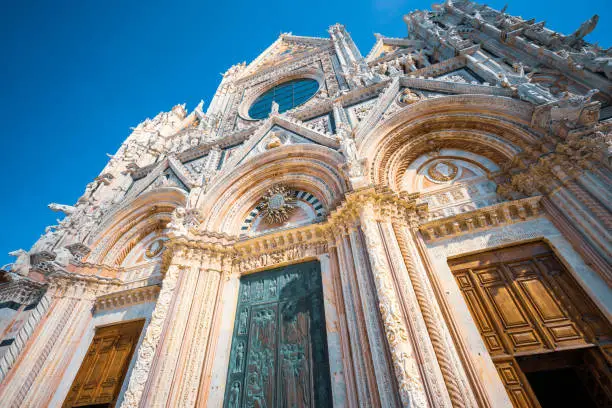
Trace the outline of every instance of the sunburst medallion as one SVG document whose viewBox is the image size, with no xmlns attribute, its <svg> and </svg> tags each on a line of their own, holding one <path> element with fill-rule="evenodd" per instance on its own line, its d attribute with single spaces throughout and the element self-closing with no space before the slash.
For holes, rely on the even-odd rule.
<svg viewBox="0 0 612 408">
<path fill-rule="evenodd" d="M 281 223 L 287 221 L 294 210 L 296 201 L 292 190 L 283 185 L 276 185 L 268 190 L 262 198 L 261 211 L 264 221 L 270 224 L 277 223 Z"/>
</svg>

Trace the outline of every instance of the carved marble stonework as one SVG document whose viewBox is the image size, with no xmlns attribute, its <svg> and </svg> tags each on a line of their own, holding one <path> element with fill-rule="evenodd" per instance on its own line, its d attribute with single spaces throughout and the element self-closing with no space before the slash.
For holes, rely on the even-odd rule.
<svg viewBox="0 0 612 408">
<path fill-rule="evenodd" d="M 60 217 L 31 247 L 10 252 L 16 260 L 0 268 L 0 400 L 5 406 L 68 407 L 100 402 L 126 407 L 266 406 L 409 407 L 535 407 L 547 398 L 529 376 L 561 362 L 591 382 L 586 392 L 568 386 L 555 391 L 605 406 L 612 404 L 609 339 L 612 310 L 612 160 L 612 92 L 610 52 L 583 39 L 597 26 L 597 15 L 565 35 L 537 22 L 469 1 L 450 1 L 404 15 L 408 36 L 399 38 L 376 34 L 374 47 L 363 55 L 343 25 L 333 24 L 324 38 L 282 33 L 258 58 L 229 67 L 206 108 L 203 101 L 190 111 L 181 103 L 138 124 L 74 204 L 48 204 Z"/>
</svg>

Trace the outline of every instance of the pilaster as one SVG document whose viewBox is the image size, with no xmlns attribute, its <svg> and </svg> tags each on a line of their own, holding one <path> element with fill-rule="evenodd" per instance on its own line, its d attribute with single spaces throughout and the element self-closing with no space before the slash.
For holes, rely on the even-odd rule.
<svg viewBox="0 0 612 408">
<path fill-rule="evenodd" d="M 49 277 L 51 287 L 41 301 L 41 307 L 46 309 L 46 314 L 40 317 L 40 322 L 32 334 L 31 338 L 0 387 L 0 399 L 8 406 L 47 406 L 60 382 L 82 335 L 92 318 L 93 304 L 96 296 L 107 291 L 112 280 L 62 272 L 56 272 Z"/>
<path fill-rule="evenodd" d="M 345 302 L 345 311 L 347 318 L 347 325 L 350 341 L 352 367 L 354 372 L 359 406 L 365 407 L 372 406 L 380 406 L 378 399 L 377 381 L 373 374 L 372 363 L 370 358 L 368 337 L 363 323 L 364 319 L 360 300 L 359 291 L 356 285 L 356 278 L 351 247 L 347 235 L 340 233 L 336 238 L 336 245 L 339 268 L 339 273 L 341 288 Z"/>
<path fill-rule="evenodd" d="M 179 282 L 179 277 L 182 268 L 178 265 L 170 265 L 165 275 L 157 302 L 150 322 L 147 328 L 144 340 L 138 350 L 137 360 L 129 380 L 128 386 L 121 408 L 135 408 L 141 405 L 141 402 L 145 388 L 163 332 L 173 302 L 175 291 Z"/>
<path fill-rule="evenodd" d="M 437 363 L 437 367 L 430 367 L 430 375 L 435 376 L 441 375 L 450 399 L 450 403 L 455 407 L 473 407 L 478 406 L 467 377 L 462 367 L 461 360 L 453 343 L 451 335 L 437 301 L 432 283 L 426 274 L 424 262 L 418 255 L 414 236 L 408 223 L 385 223 L 386 236 L 394 236 L 393 245 L 399 252 L 404 262 L 393 263 L 400 266 L 400 296 L 403 302 L 410 303 L 410 315 L 421 317 L 427 332 L 420 332 L 424 337 L 420 341 L 427 348 L 432 348 L 434 353 L 433 358 Z M 426 357 L 431 360 L 431 353 Z M 434 362 L 430 360 L 430 364 Z"/>
<path fill-rule="evenodd" d="M 394 287 L 389 265 L 389 260 L 386 255 L 379 227 L 371 204 L 365 203 L 362 207 L 360 213 L 360 221 L 368 253 L 382 320 L 399 389 L 402 405 L 408 407 L 426 407 L 431 406 L 426 393 L 415 350 L 409 339 L 407 323 L 403 318 L 398 297 Z"/>
<path fill-rule="evenodd" d="M 360 298 L 364 316 L 371 356 L 373 362 L 381 407 L 387 407 L 398 406 L 397 389 L 393 376 L 393 368 L 388 360 L 385 344 L 385 336 L 383 327 L 388 323 L 383 319 L 381 323 L 379 312 L 381 307 L 377 307 L 377 288 L 372 276 L 376 279 L 373 266 L 371 270 L 368 266 L 368 257 L 371 263 L 371 253 L 365 251 L 366 240 L 362 239 L 361 229 L 355 228 L 350 228 L 349 233 L 350 244 L 355 270 L 355 275 L 358 285 Z"/>
</svg>

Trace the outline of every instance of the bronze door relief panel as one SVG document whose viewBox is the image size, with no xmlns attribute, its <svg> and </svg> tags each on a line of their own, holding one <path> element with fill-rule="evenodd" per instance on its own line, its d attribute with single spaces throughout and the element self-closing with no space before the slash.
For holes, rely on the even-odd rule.
<svg viewBox="0 0 612 408">
<path fill-rule="evenodd" d="M 331 407 L 331 394 L 320 264 L 315 261 L 285 267 L 245 276 L 241 280 L 226 386 L 224 406 L 229 408 L 248 407 Z"/>
<path fill-rule="evenodd" d="M 530 378 L 542 378 L 546 372 L 552 378 L 560 378 L 561 369 L 582 372 L 589 369 L 596 380 L 590 383 L 588 392 L 596 402 L 594 406 L 606 406 L 612 396 L 612 389 L 610 369 L 610 346 L 612 342 L 612 327 L 606 318 L 544 242 L 529 243 L 449 260 L 449 265 L 502 380 L 515 406 L 520 407 L 539 407 L 541 402 L 530 385 L 523 365 L 528 356 L 530 361 L 529 374 Z M 580 355 L 562 365 L 551 366 L 550 361 L 561 361 L 560 353 L 578 349 L 583 350 Z M 606 361 L 606 364 L 587 364 L 591 355 L 599 362 Z M 530 356 L 541 356 L 538 366 Z"/>
</svg>

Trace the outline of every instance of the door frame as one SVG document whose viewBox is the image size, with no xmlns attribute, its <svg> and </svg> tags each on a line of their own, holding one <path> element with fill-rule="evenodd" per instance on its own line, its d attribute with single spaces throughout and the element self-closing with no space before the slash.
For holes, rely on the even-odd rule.
<svg viewBox="0 0 612 408">
<path fill-rule="evenodd" d="M 462 234 L 454 237 L 439 239 L 427 239 L 420 236 L 426 268 L 430 270 L 430 277 L 441 306 L 445 311 L 447 323 L 464 365 L 476 392 L 481 396 L 480 400 L 489 407 L 512 407 L 511 402 L 460 290 L 448 265 L 448 260 L 511 246 L 538 241 L 544 241 L 609 321 L 612 321 L 612 291 L 596 272 L 588 266 L 566 238 L 546 216 L 507 225 L 497 226 L 484 230 Z"/>
<path fill-rule="evenodd" d="M 344 367 L 341 342 L 345 341 L 339 331 L 340 324 L 337 305 L 341 305 L 338 298 L 334 274 L 338 273 L 331 262 L 329 253 L 325 253 L 315 256 L 309 256 L 294 261 L 251 270 L 239 275 L 235 274 L 229 277 L 229 281 L 225 283 L 221 297 L 220 322 L 216 338 L 216 344 L 210 384 L 207 395 L 207 406 L 222 406 L 224 401 L 227 375 L 229 368 L 232 340 L 237 309 L 240 283 L 240 277 L 257 273 L 264 272 L 286 266 L 315 261 L 319 261 L 321 273 L 328 355 L 333 406 L 345 406 L 347 400 Z"/>
</svg>

